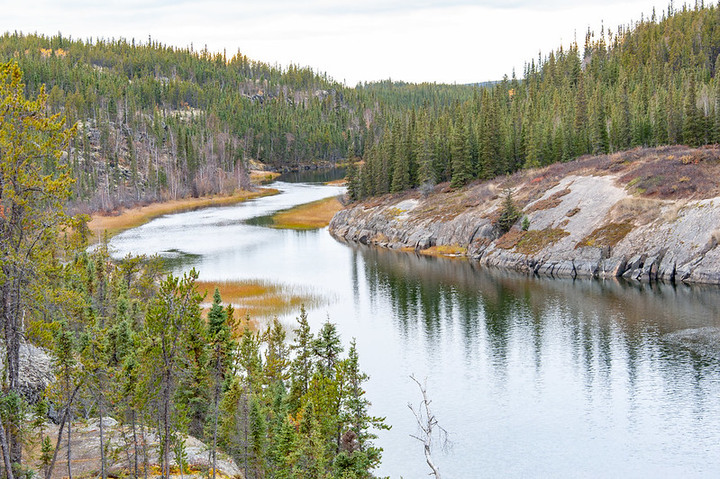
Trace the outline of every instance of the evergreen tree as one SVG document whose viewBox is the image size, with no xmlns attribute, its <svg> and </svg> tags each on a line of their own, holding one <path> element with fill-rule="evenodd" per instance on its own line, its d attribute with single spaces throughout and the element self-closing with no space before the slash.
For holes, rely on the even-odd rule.
<svg viewBox="0 0 720 479">
<path fill-rule="evenodd" d="M 684 142 L 690 146 L 698 146 L 702 143 L 703 139 L 702 117 L 696 105 L 696 84 L 694 76 L 691 74 L 688 82 L 687 91 L 685 98 L 684 113 L 684 119 L 682 133 Z"/>
<path fill-rule="evenodd" d="M 26 99 L 21 70 L 15 62 L 0 63 L 0 144 L 0 270 L 0 314 L 3 326 L 4 363 L 7 373 L 3 377 L 3 396 L 19 393 L 19 357 L 23 312 L 42 310 L 44 303 L 34 301 L 42 296 L 39 292 L 53 284 L 53 275 L 57 260 L 54 254 L 59 245 L 59 227 L 71 222 L 63 207 L 70 194 L 71 178 L 60 156 L 74 133 L 74 129 L 66 129 L 60 116 L 47 116 L 47 96 L 41 87 L 36 99 Z M 5 469 L 12 479 L 12 464 L 22 463 L 22 444 L 20 430 L 17 426 L 0 420 L 0 438 Z"/>
<path fill-rule="evenodd" d="M 153 365 L 157 373 L 160 391 L 158 416 L 160 424 L 159 433 L 161 440 L 161 460 L 162 476 L 168 479 L 170 472 L 170 452 L 178 427 L 182 422 L 182 411 L 173 400 L 178 382 L 179 369 L 184 359 L 188 357 L 189 352 L 186 348 L 186 342 L 191 335 L 199 329 L 201 322 L 199 305 L 202 298 L 196 291 L 195 282 L 198 274 L 193 270 L 181 278 L 169 275 L 160 286 L 158 295 L 149 308 L 145 321 L 145 332 L 148 344 L 147 348 L 148 362 Z"/>
<path fill-rule="evenodd" d="M 472 180 L 472 167 L 470 155 L 468 148 L 468 141 L 467 134 L 461 120 L 459 120 L 453 129 L 452 140 L 452 149 L 451 153 L 452 159 L 452 172 L 451 187 L 456 188 L 463 186 Z"/>
</svg>

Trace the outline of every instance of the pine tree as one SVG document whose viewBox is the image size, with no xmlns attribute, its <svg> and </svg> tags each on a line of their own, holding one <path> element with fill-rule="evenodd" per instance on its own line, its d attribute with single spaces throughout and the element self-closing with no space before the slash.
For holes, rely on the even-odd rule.
<svg viewBox="0 0 720 479">
<path fill-rule="evenodd" d="M 211 430 L 210 436 L 212 440 L 211 449 L 212 477 L 215 479 L 217 466 L 218 425 L 223 388 L 229 379 L 234 358 L 235 345 L 231 337 L 231 332 L 228 322 L 229 314 L 232 314 L 232 309 L 228 310 L 224 309 L 221 304 L 221 297 L 217 287 L 214 293 L 212 306 L 208 314 L 208 331 L 207 336 L 208 340 L 209 360 L 212 405 Z"/>
<path fill-rule="evenodd" d="M 59 226 L 71 223 L 63 208 L 70 194 L 71 178 L 66 165 L 60 158 L 75 130 L 65 128 L 63 119 L 58 116 L 47 116 L 47 96 L 42 86 L 36 99 L 26 99 L 21 69 L 15 62 L 0 63 L 0 192 L 0 316 L 3 326 L 4 363 L 7 373 L 4 377 L 3 395 L 19 393 L 19 356 L 23 311 L 44 308 L 42 301 L 33 304 L 34 299 L 42 297 L 38 291 L 53 284 L 52 269 L 58 262 L 54 254 L 58 245 Z M 12 464 L 22 463 L 22 443 L 19 429 L 0 420 L 0 439 L 6 473 L 12 478 Z"/>
<path fill-rule="evenodd" d="M 324 377 L 330 377 L 334 376 L 335 366 L 339 360 L 343 349 L 337 329 L 336 325 L 328 321 L 323 324 L 323 325 L 312 345 L 314 354 L 318 359 L 316 363 L 317 371 Z"/>
<path fill-rule="evenodd" d="M 462 120 L 458 120 L 453 129 L 451 144 L 452 170 L 452 177 L 450 187 L 457 188 L 463 186 L 472 180 L 472 167 L 470 155 L 468 148 L 468 138 Z"/>
<path fill-rule="evenodd" d="M 390 429 L 385 423 L 385 418 L 369 416 L 370 401 L 365 397 L 363 385 L 370 377 L 359 369 L 359 359 L 354 338 L 348 351 L 348 356 L 339 366 L 342 379 L 345 383 L 341 400 L 340 417 L 342 433 L 339 453 L 335 460 L 336 475 L 350 474 L 354 477 L 370 477 L 370 471 L 380 464 L 381 449 L 374 446 L 372 440 L 378 437 L 370 429 L 385 430 Z"/>
<path fill-rule="evenodd" d="M 696 84 L 694 75 L 691 74 L 688 84 L 685 98 L 684 115 L 683 130 L 682 128 L 683 141 L 690 146 L 699 146 L 703 141 L 703 137 L 702 118 L 696 104 Z"/>
<path fill-rule="evenodd" d="M 608 136 L 605 109 L 602 100 L 602 96 L 599 92 L 596 93 L 595 104 L 595 122 L 593 136 L 593 154 L 604 154 L 608 152 L 609 148 L 609 140 Z"/>
<path fill-rule="evenodd" d="M 295 332 L 295 336 L 293 341 L 289 347 L 294 356 L 290 365 L 290 378 L 291 382 L 289 403 L 291 412 L 295 413 L 299 409 L 302 398 L 308 391 L 314 367 L 314 339 L 307 318 L 307 313 L 303 305 L 299 316 L 297 320 L 299 324 Z"/>
<path fill-rule="evenodd" d="M 202 298 L 197 292 L 195 284 L 197 273 L 193 270 L 180 279 L 170 275 L 161 283 L 157 297 L 150 306 L 145 321 L 145 332 L 148 344 L 147 353 L 148 364 L 152 364 L 159 377 L 160 392 L 158 413 L 160 426 L 159 435 L 161 439 L 161 464 L 163 477 L 169 477 L 170 465 L 170 453 L 178 424 L 182 418 L 182 411 L 175 408 L 173 399 L 176 389 L 181 362 L 188 352 L 185 348 L 188 336 L 199 329 L 201 322 L 199 305 Z"/>
<path fill-rule="evenodd" d="M 512 190 L 508 188 L 505 190 L 505 194 L 502 205 L 500 215 L 496 222 L 496 226 L 500 233 L 503 234 L 510 230 L 520 217 L 521 215 L 516 206 L 512 196 Z"/>
</svg>

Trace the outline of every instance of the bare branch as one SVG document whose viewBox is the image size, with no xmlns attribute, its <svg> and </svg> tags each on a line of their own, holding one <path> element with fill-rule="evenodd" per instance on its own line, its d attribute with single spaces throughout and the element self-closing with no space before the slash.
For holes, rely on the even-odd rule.
<svg viewBox="0 0 720 479">
<path fill-rule="evenodd" d="M 415 418 L 421 434 L 417 435 L 409 435 L 413 438 L 423 443 L 425 457 L 427 463 L 436 479 L 440 479 L 441 475 L 439 469 L 435 464 L 432 458 L 433 440 L 436 435 L 443 451 L 447 447 L 448 441 L 447 437 L 448 433 L 443 427 L 439 425 L 437 419 L 430 409 L 430 404 L 433 402 L 428 398 L 426 380 L 422 384 L 412 374 L 410 377 L 417 385 L 421 392 L 422 399 L 416 410 L 410 402 L 408 406 Z"/>
</svg>

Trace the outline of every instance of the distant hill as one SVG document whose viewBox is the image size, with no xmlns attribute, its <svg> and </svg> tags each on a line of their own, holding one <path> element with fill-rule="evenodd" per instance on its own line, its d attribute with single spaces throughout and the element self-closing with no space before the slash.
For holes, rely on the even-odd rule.
<svg viewBox="0 0 720 479">
<path fill-rule="evenodd" d="M 0 61 L 17 61 L 23 72 L 28 94 L 36 95 L 44 85 L 50 110 L 65 116 L 68 124 L 78 123 L 78 135 L 67 157 L 76 179 L 75 202 L 90 210 L 113 210 L 119 206 L 230 190 L 246 183 L 248 163 L 263 164 L 270 168 L 289 168 L 301 164 L 333 162 L 348 156 L 363 156 L 365 142 L 380 136 L 387 121 L 414 106 L 469 98 L 466 90 L 443 86 L 424 85 L 417 94 L 413 86 L 390 91 L 382 87 L 350 89 L 311 69 L 294 65 L 282 67 L 252 60 L 239 53 L 231 56 L 164 45 L 155 41 L 146 44 L 122 39 L 82 41 L 58 34 L 52 37 L 6 33 L 0 37 Z"/>
</svg>

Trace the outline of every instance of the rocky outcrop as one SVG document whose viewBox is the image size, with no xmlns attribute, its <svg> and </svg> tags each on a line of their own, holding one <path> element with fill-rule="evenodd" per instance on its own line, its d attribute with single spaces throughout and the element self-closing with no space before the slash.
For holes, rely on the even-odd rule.
<svg viewBox="0 0 720 479">
<path fill-rule="evenodd" d="M 27 342 L 23 342 L 20 346 L 19 357 L 20 365 L 19 376 L 19 392 L 30 404 L 35 403 L 42 395 L 47 387 L 53 382 L 54 378 L 52 371 L 52 358 L 44 349 L 33 345 Z M 0 354 L 0 368 L 4 368 L 4 357 L 5 353 L 3 349 L 3 354 Z"/>
<path fill-rule="evenodd" d="M 656 280 L 720 284 L 720 197 L 698 198 L 654 198 L 637 194 L 618 174 L 579 173 L 563 176 L 548 182 L 541 171 L 520 178 L 499 180 L 459 190 L 439 189 L 426 197 L 414 192 L 399 196 L 389 196 L 350 206 L 336 214 L 330 224 L 330 234 L 341 240 L 424 253 L 438 252 L 466 256 L 485 265 L 547 276 L 584 277 L 621 277 L 644 281 Z M 495 223 L 502 209 L 503 189 L 508 187 L 529 223 L 527 231 L 520 230 L 521 221 L 506 234 L 499 235 Z"/>
<path fill-rule="evenodd" d="M 101 466 L 99 418 L 92 418 L 84 422 L 74 422 L 71 445 L 72 451 L 72 470 L 74 476 L 85 477 L 95 477 L 99 475 Z M 110 477 L 125 477 L 133 475 L 135 464 L 135 449 L 132 443 L 133 430 L 128 425 L 123 426 L 111 417 L 103 417 L 104 446 L 108 452 L 107 459 L 108 473 Z M 209 453 L 210 447 L 196 438 L 183 435 L 185 459 L 188 468 L 183 475 L 186 478 L 207 478 L 212 466 Z M 142 475 L 143 460 L 146 453 L 148 462 L 155 470 L 160 461 L 158 454 L 160 441 L 157 434 L 144 428 L 139 428 L 134 432 L 139 436 L 138 465 L 140 474 Z M 230 457 L 223 453 L 218 453 L 216 475 L 218 479 L 243 478 L 243 472 Z M 60 479 L 67 476 L 67 443 L 63 440 L 58 456 L 58 460 L 52 474 L 52 479 Z M 58 432 L 58 426 L 49 422 L 46 426 L 46 433 L 54 438 Z M 171 454 L 171 466 L 176 466 L 175 450 Z M 179 478 L 180 474 L 173 474 L 172 477 Z M 141 448 L 144 443 L 146 448 Z"/>
</svg>

